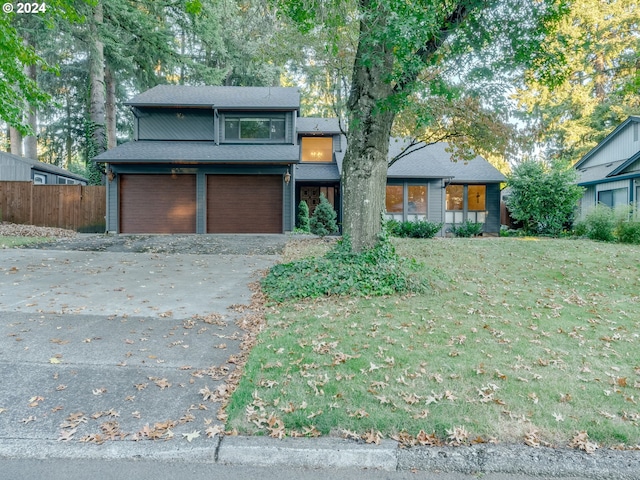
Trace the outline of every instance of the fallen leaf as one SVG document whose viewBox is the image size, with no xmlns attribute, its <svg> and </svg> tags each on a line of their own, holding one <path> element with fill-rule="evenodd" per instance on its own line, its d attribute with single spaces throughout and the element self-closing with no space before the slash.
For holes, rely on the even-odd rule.
<svg viewBox="0 0 640 480">
<path fill-rule="evenodd" d="M 61 362 L 58 358 L 54 357 L 53 357 L 49 359 L 49 362 L 52 364 L 60 364 Z"/>
<path fill-rule="evenodd" d="M 205 431 L 205 432 L 208 438 L 212 438 L 219 434 L 224 433 L 224 427 L 220 425 L 215 425 L 208 427 Z"/>
<path fill-rule="evenodd" d="M 194 431 L 190 433 L 183 433 L 182 435 L 184 439 L 185 437 L 187 441 L 190 442 L 194 439 L 200 437 L 200 432 L 198 431 Z"/>
</svg>

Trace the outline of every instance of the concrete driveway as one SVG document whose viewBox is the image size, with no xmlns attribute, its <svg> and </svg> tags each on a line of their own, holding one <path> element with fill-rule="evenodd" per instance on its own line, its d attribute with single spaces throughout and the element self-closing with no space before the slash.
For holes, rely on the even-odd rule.
<svg viewBox="0 0 640 480">
<path fill-rule="evenodd" d="M 180 451 L 213 456 L 216 442 L 206 436 L 206 428 L 221 424 L 216 417 L 219 404 L 205 399 L 200 390 L 215 392 L 224 382 L 227 374 L 235 368 L 232 357 L 238 354 L 243 332 L 235 324 L 244 310 L 236 306 L 250 304 L 249 283 L 257 279 L 257 273 L 277 262 L 279 255 L 200 255 L 20 249 L 0 249 L 0 455 L 58 456 L 75 456 L 79 448 L 102 457 L 107 450 L 116 456 L 146 455 Z"/>
</svg>

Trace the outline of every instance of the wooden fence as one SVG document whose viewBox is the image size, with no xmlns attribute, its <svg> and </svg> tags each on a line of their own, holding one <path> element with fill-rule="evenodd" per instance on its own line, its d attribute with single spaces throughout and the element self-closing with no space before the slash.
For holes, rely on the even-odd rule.
<svg viewBox="0 0 640 480">
<path fill-rule="evenodd" d="M 14 223 L 63 228 L 84 232 L 104 232 L 105 228 L 106 200 L 106 186 L 58 185 L 35 185 L 31 182 L 13 181 L 0 181 L 0 220 Z"/>
</svg>

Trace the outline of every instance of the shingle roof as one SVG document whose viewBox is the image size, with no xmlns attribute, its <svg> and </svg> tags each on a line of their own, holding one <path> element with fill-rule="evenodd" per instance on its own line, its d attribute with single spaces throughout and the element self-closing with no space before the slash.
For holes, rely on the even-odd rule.
<svg viewBox="0 0 640 480">
<path fill-rule="evenodd" d="M 583 185 L 591 183 L 596 183 L 600 181 L 603 181 L 617 169 L 628 161 L 626 160 L 620 160 L 618 161 L 586 168 L 578 168 L 578 185 Z"/>
<path fill-rule="evenodd" d="M 340 175 L 337 164 L 308 164 L 299 164 L 295 166 L 295 177 L 296 181 L 340 181 Z"/>
<path fill-rule="evenodd" d="M 469 161 L 452 161 L 450 152 L 445 151 L 449 144 L 442 142 L 430 145 L 418 144 L 409 154 L 395 162 L 389 169 L 387 177 L 394 178 L 452 178 L 454 182 L 480 183 L 491 182 L 506 182 L 505 176 L 486 160 L 479 156 Z M 409 141 L 405 139 L 391 138 L 388 157 L 391 159 L 404 151 L 409 145 Z"/>
<path fill-rule="evenodd" d="M 297 118 L 297 130 L 299 134 L 341 134 L 338 118 L 299 117 L 301 118 Z"/>
<path fill-rule="evenodd" d="M 242 109 L 246 108 L 257 109 L 275 109 L 298 110 L 300 105 L 300 94 L 298 88 L 288 87 L 238 87 L 204 86 L 159 85 L 136 96 L 124 104 L 134 106 L 152 106 L 156 107 L 165 106 L 181 106 L 204 107 L 226 109 Z"/>
<path fill-rule="evenodd" d="M 247 145 L 241 144 L 217 145 L 211 142 L 161 141 L 133 141 L 121 145 L 98 156 L 94 160 L 98 162 L 121 163 L 178 163 L 182 162 L 213 163 L 223 163 L 229 161 L 237 163 L 297 163 L 299 159 L 299 147 L 295 145 Z"/>
<path fill-rule="evenodd" d="M 78 180 L 88 182 L 89 180 L 82 176 L 65 169 L 52 164 L 41 162 L 25 157 L 15 155 L 5 152 L 0 152 L 0 156 L 12 158 L 13 160 L 22 162 L 31 165 L 32 169 L 34 169 L 59 175 Z"/>
</svg>

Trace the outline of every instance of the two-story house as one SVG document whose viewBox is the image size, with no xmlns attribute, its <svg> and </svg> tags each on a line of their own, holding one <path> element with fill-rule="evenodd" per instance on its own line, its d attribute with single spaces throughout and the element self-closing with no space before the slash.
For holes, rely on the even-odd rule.
<svg viewBox="0 0 640 480">
<path fill-rule="evenodd" d="M 156 87 L 128 101 L 134 116 L 134 140 L 97 156 L 95 161 L 104 163 L 107 171 L 107 231 L 122 233 L 279 233 L 294 230 L 296 206 L 303 199 L 313 211 L 323 193 L 341 216 L 341 168 L 347 144 L 336 119 L 300 117 L 299 89 L 282 87 L 196 87 L 165 85 Z M 501 173 L 480 157 L 468 162 L 452 162 L 443 143 L 418 149 L 390 167 L 387 191 L 387 217 L 402 219 L 428 219 L 435 222 L 459 223 L 467 219 L 484 223 L 486 233 L 497 233 L 500 227 L 499 184 L 505 180 Z M 403 140 L 392 140 L 390 157 L 404 147 Z"/>
</svg>

